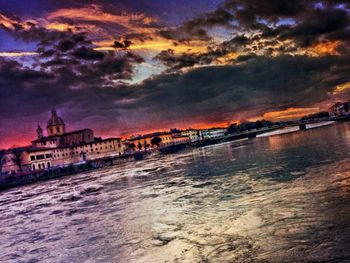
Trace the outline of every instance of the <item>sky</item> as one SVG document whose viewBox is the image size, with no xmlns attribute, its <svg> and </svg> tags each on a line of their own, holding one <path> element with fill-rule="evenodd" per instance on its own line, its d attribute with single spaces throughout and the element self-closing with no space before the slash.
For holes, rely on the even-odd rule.
<svg viewBox="0 0 350 263">
<path fill-rule="evenodd" d="M 335 102 L 349 100 L 350 88 L 350 2 L 346 0 L 297 0 L 293 1 L 277 0 L 140 0 L 136 1 L 114 0 L 82 0 L 70 1 L 30 0 L 0 0 L 0 148 L 29 144 L 35 137 L 38 124 L 45 128 L 52 108 L 65 120 L 67 130 L 92 128 L 97 136 L 124 136 L 174 128 L 201 128 L 213 126 L 224 126 L 230 123 L 248 120 L 265 119 L 276 121 L 295 119 L 307 114 L 325 110 Z"/>
</svg>

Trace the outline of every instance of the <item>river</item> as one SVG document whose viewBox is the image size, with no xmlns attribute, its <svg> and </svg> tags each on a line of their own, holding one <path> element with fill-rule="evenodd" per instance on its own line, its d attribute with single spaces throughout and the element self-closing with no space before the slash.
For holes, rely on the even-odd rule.
<svg viewBox="0 0 350 263">
<path fill-rule="evenodd" d="M 322 262 L 350 262 L 350 123 L 340 123 L 320 128 L 298 132 L 187 150 L 176 154 L 161 156 L 34 184 L 0 192 L 0 262 L 123 262 Z"/>
</svg>

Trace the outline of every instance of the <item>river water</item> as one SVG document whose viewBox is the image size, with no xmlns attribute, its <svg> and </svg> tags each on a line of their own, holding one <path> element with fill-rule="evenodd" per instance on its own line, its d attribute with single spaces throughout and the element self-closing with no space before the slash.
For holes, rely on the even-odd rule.
<svg viewBox="0 0 350 263">
<path fill-rule="evenodd" d="M 0 193 L 0 262 L 186 262 L 350 262 L 350 123 L 341 123 L 311 130 L 193 149 L 178 153 L 120 165 L 90 172 L 25 186 Z"/>
</svg>

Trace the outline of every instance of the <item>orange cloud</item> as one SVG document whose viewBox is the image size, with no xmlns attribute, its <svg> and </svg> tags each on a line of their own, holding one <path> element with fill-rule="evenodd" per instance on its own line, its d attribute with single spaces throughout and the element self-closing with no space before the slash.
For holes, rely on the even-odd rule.
<svg viewBox="0 0 350 263">
<path fill-rule="evenodd" d="M 66 31 L 70 30 L 74 32 L 75 31 L 77 31 L 77 27 L 76 26 L 63 23 L 58 23 L 55 22 L 51 23 L 47 23 L 45 26 L 46 29 L 60 31 Z"/>
<path fill-rule="evenodd" d="M 62 18 L 68 18 L 73 20 L 88 21 L 93 21 L 118 24 L 132 31 L 145 32 L 152 32 L 153 30 L 151 27 L 147 28 L 142 26 L 148 25 L 147 26 L 156 21 L 154 18 L 148 17 L 143 14 L 139 13 L 132 13 L 134 14 L 125 13 L 118 15 L 105 12 L 102 10 L 101 6 L 97 5 L 90 5 L 89 7 L 77 8 L 68 8 L 60 9 L 49 14 L 47 17 L 48 20 L 53 21 Z"/>
<path fill-rule="evenodd" d="M 153 39 L 142 41 L 135 40 L 131 39 L 133 43 L 128 49 L 133 50 L 143 50 L 160 51 L 170 49 L 174 50 L 175 53 L 189 52 L 196 52 L 201 53 L 207 51 L 207 45 L 200 41 L 192 41 L 187 44 L 179 44 L 175 45 L 173 41 L 161 38 L 151 38 Z M 106 50 L 115 50 L 112 46 L 115 40 L 104 40 L 102 41 L 95 41 L 92 43 L 98 47 L 94 48 L 101 51 Z"/>
<path fill-rule="evenodd" d="M 339 55 L 337 49 L 341 42 L 339 41 L 325 41 L 327 42 L 322 42 L 315 45 L 308 50 L 311 54 L 320 56 L 325 55 Z"/>
<path fill-rule="evenodd" d="M 310 108 L 290 108 L 283 110 L 279 111 L 275 111 L 264 113 L 262 117 L 269 120 L 276 121 L 283 121 L 297 119 L 302 117 L 306 115 L 312 114 L 318 112 L 320 109 L 317 107 L 312 107 Z"/>
<path fill-rule="evenodd" d="M 337 94 L 345 91 L 349 89 L 350 89 L 350 82 L 345 82 L 347 83 L 344 83 L 340 85 L 338 85 L 336 86 L 334 92 L 333 90 L 333 94 Z"/>
<path fill-rule="evenodd" d="M 9 29 L 13 30 L 15 29 L 14 24 L 17 24 L 18 22 L 7 17 L 1 14 L 0 15 L 0 24 L 1 24 L 5 27 Z"/>
</svg>

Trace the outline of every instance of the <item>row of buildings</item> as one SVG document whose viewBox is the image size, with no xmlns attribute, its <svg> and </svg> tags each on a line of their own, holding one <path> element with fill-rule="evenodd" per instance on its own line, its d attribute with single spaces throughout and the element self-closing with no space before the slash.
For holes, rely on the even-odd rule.
<svg viewBox="0 0 350 263">
<path fill-rule="evenodd" d="M 109 157 L 119 156 L 132 153 L 136 151 L 148 151 L 156 148 L 208 139 L 216 139 L 224 136 L 227 131 L 227 128 L 215 128 L 199 130 L 195 129 L 179 130 L 175 129 L 168 132 L 159 132 L 143 135 L 134 136 L 124 140 L 116 137 L 103 139 L 99 137 L 95 137 L 93 130 L 89 129 L 85 129 L 67 132 L 65 123 L 58 115 L 54 108 L 51 112 L 51 116 L 46 125 L 46 137 L 40 125 L 37 129 L 37 139 L 33 140 L 30 146 L 11 149 L 0 151 L 0 172 L 7 174 L 47 169 L 54 167 L 61 167 L 85 162 L 89 160 L 94 160 Z M 339 101 L 328 110 L 329 117 L 336 117 L 350 115 L 350 102 L 343 103 Z"/>
<path fill-rule="evenodd" d="M 1 173 L 9 174 L 21 172 L 27 172 L 48 169 L 55 167 L 62 167 L 74 164 L 84 163 L 89 160 L 95 160 L 108 157 L 120 156 L 138 151 L 145 151 L 161 147 L 197 141 L 203 139 L 209 139 L 224 136 L 226 129 L 216 128 L 205 130 L 201 130 L 189 129 L 184 131 L 168 132 L 160 132 L 136 136 L 124 140 L 116 137 L 103 139 L 99 137 L 95 137 L 93 130 L 87 129 L 66 132 L 66 126 L 62 118 L 59 117 L 55 109 L 51 110 L 51 116 L 47 123 L 46 130 L 46 137 L 42 129 L 39 125 L 37 131 L 37 139 L 32 141 L 30 146 L 11 149 L 0 152 Z"/>
<path fill-rule="evenodd" d="M 344 102 L 346 103 L 341 102 L 337 102 L 332 106 L 330 107 L 329 112 L 331 117 L 336 117 L 350 115 L 350 102 Z"/>
</svg>

